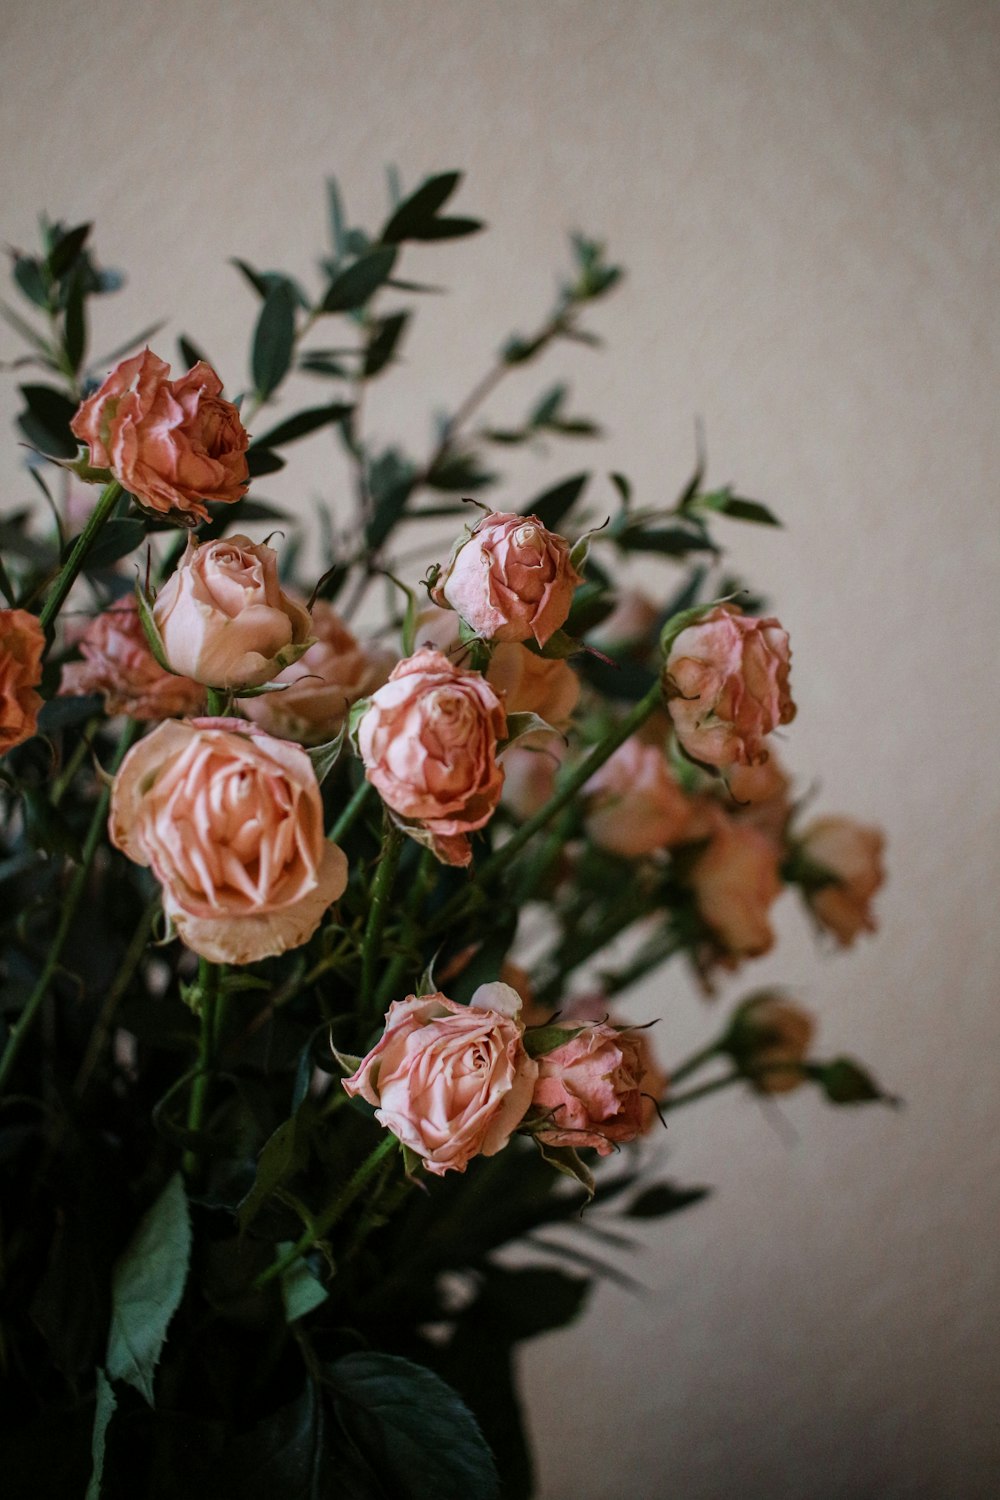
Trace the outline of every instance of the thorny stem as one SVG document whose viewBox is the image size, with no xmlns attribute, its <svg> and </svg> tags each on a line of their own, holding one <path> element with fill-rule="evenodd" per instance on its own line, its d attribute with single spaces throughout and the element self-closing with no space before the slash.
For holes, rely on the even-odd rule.
<svg viewBox="0 0 1000 1500">
<path fill-rule="evenodd" d="M 375 997 L 375 981 L 376 969 L 381 957 L 381 944 L 388 913 L 388 906 L 405 835 L 386 816 L 379 860 L 370 894 L 370 907 L 362 951 L 362 981 L 360 1007 L 362 1017 L 368 1017 Z"/>
</svg>

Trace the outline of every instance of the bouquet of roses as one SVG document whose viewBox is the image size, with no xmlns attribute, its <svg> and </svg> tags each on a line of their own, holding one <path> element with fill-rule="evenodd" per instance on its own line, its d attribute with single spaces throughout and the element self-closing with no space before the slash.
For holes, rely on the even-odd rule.
<svg viewBox="0 0 1000 1500">
<path fill-rule="evenodd" d="M 625 475 L 578 474 L 492 506 L 490 452 L 599 435 L 556 385 L 512 428 L 485 426 L 478 413 L 500 379 L 562 342 L 593 343 L 585 312 L 620 279 L 599 244 L 579 236 L 554 308 L 531 335 L 514 337 L 420 460 L 370 441 L 361 424 L 365 388 L 395 367 L 421 287 L 399 274 L 406 245 L 458 239 L 482 226 L 444 211 L 459 178 L 448 172 L 395 199 L 376 235 L 351 226 L 330 183 L 331 244 L 315 295 L 284 273 L 236 264 L 259 298 L 246 392 L 230 401 L 211 362 L 184 336 L 179 377 L 147 344 L 153 329 L 107 357 L 89 356 L 92 309 L 122 281 L 94 258 L 89 227 L 43 223 L 41 252 L 12 258 L 20 305 L 0 309 L 25 346 L 20 422 L 31 476 L 55 523 L 25 504 L 0 520 L 0 750 L 2 926 L 0 1336 L 5 1494 L 447 1498 L 530 1495 L 532 1473 L 511 1364 L 518 1342 L 574 1318 L 595 1275 L 624 1275 L 606 1247 L 628 1244 L 622 1226 L 684 1209 L 706 1193 L 653 1177 L 657 1152 L 639 1145 L 669 1111 L 727 1086 L 771 1096 L 810 1084 L 836 1105 L 886 1098 L 857 1062 L 813 1054 L 813 1019 L 782 992 L 750 994 L 690 1059 L 671 1061 L 669 1016 L 655 1037 L 629 1014 L 629 991 L 681 955 L 703 983 L 771 949 L 770 906 L 795 885 L 816 925 L 843 946 L 874 925 L 870 903 L 881 879 L 881 835 L 842 816 L 805 817 L 772 745 L 795 715 L 787 631 L 723 565 L 715 518 L 776 525 L 766 506 L 705 482 L 703 460 L 678 498 L 640 506 Z M 341 442 L 355 490 L 318 507 L 324 566 L 306 568 L 301 525 L 257 493 L 296 442 L 323 432 Z M 260 423 L 292 373 L 328 386 L 323 400 Z M 637 558 L 647 563 L 645 595 L 626 580 Z"/>
</svg>

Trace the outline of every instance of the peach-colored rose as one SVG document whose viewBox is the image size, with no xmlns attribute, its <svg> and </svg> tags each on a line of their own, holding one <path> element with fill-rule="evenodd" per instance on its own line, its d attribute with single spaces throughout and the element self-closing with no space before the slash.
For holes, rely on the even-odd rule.
<svg viewBox="0 0 1000 1500">
<path fill-rule="evenodd" d="M 357 743 L 367 776 L 389 808 L 404 821 L 407 833 L 430 846 L 443 863 L 466 866 L 472 860 L 468 834 L 485 825 L 494 814 L 505 776 L 497 758 L 497 742 L 506 731 L 506 716 L 499 698 L 480 673 L 458 668 L 437 650 L 424 649 L 398 663 L 386 684 L 375 692 L 357 727 Z"/>
<path fill-rule="evenodd" d="M 750 824 L 780 843 L 792 809 L 790 797 L 791 780 L 776 756 L 771 752 L 766 761 L 752 765 L 733 765 L 728 769 L 727 776 L 730 808 L 741 821 Z"/>
<path fill-rule="evenodd" d="M 27 611 L 16 609 L 0 609 L 0 755 L 30 738 L 36 733 L 37 717 L 43 701 L 35 690 L 41 681 L 45 636 L 36 616 Z"/>
<path fill-rule="evenodd" d="M 688 838 L 691 813 L 689 802 L 668 766 L 662 749 L 646 744 L 633 737 L 620 746 L 586 783 L 582 791 L 587 800 L 586 829 L 592 840 L 601 847 L 627 858 L 637 858 Z"/>
<path fill-rule="evenodd" d="M 431 1174 L 463 1170 L 475 1155 L 493 1156 L 504 1147 L 530 1107 L 538 1067 L 524 1051 L 519 998 L 511 987 L 498 982 L 478 987 L 468 1006 L 458 1004 L 439 992 L 390 1004 L 382 1037 L 343 1086 L 350 1095 L 359 1095 L 375 1106 L 378 1120 L 420 1157 Z"/>
<path fill-rule="evenodd" d="M 486 674 L 488 681 L 503 698 L 507 714 L 534 713 L 555 729 L 562 731 L 567 728 L 580 695 L 580 679 L 567 661 L 544 658 L 516 643 L 501 643 L 493 652 Z M 540 744 L 547 738 L 540 730 Z M 526 742 L 531 743 L 536 737 L 531 735 Z"/>
<path fill-rule="evenodd" d="M 843 946 L 850 946 L 860 932 L 877 930 L 870 902 L 884 881 L 883 853 L 885 840 L 880 829 L 859 824 L 844 816 L 827 816 L 814 821 L 803 833 L 800 840 L 801 850 L 809 862 L 835 877 L 832 882 L 806 888 L 807 899 L 811 909 L 823 927 L 829 930 Z"/>
<path fill-rule="evenodd" d="M 533 1110 L 548 1117 L 548 1122 L 535 1132 L 539 1140 L 551 1146 L 594 1147 L 602 1156 L 611 1153 L 616 1143 L 631 1141 L 643 1130 L 642 1084 L 645 1071 L 634 1033 L 604 1022 L 585 1024 L 578 1034 L 537 1059 L 538 1077 L 532 1101 Z"/>
<path fill-rule="evenodd" d="M 63 666 L 59 695 L 64 696 L 102 694 L 108 715 L 123 714 L 140 721 L 155 721 L 197 713 L 205 704 L 205 688 L 192 680 L 160 668 L 147 643 L 134 595 L 127 595 L 90 621 L 78 641 L 83 660 Z"/>
<path fill-rule="evenodd" d="M 274 682 L 288 684 L 285 690 L 246 700 L 241 706 L 245 715 L 265 728 L 268 732 L 309 746 L 322 743 L 336 736 L 351 705 L 385 683 L 397 658 L 395 652 L 359 643 L 330 604 L 320 600 L 312 607 L 312 633 L 317 639 L 299 659 L 279 673 Z"/>
<path fill-rule="evenodd" d="M 698 858 L 688 874 L 700 913 L 730 957 L 759 956 L 767 952 L 774 942 L 769 920 L 769 909 L 780 893 L 779 852 L 774 843 L 757 829 L 717 813 L 713 819 L 714 830 L 707 848 Z"/>
<path fill-rule="evenodd" d="M 669 1084 L 669 1077 L 660 1065 L 651 1040 L 652 1027 L 630 1027 L 616 1018 L 612 1012 L 607 996 L 599 989 L 574 996 L 561 1011 L 556 1025 L 575 1026 L 581 1022 L 606 1023 L 620 1033 L 626 1033 L 636 1049 L 641 1080 L 641 1133 L 646 1134 L 660 1119 L 657 1106 L 665 1097 Z M 537 1012 L 526 1024 L 548 1024 L 551 1018 L 538 1016 Z"/>
<path fill-rule="evenodd" d="M 530 748 L 519 742 L 503 753 L 503 764 L 505 777 L 502 798 L 504 804 L 517 819 L 525 820 L 539 810 L 553 795 L 562 752 L 562 743 L 553 736 L 546 736 L 545 748 Z"/>
<path fill-rule="evenodd" d="M 152 611 L 168 662 L 175 671 L 213 688 L 245 688 L 263 685 L 300 657 L 312 642 L 310 614 L 305 607 L 284 593 L 279 583 L 276 551 L 241 535 L 199 544 L 190 536 L 182 560 L 157 597 Z"/>
<path fill-rule="evenodd" d="M 575 589 L 582 580 L 570 561 L 570 546 L 564 538 L 547 530 L 536 517 L 509 513 L 488 513 L 468 536 L 457 544 L 431 595 L 436 603 L 451 606 L 479 636 L 492 641 L 521 642 L 533 636 L 541 646 L 566 622 Z"/>
<path fill-rule="evenodd" d="M 179 511 L 194 522 L 209 518 L 205 502 L 233 503 L 243 496 L 249 479 L 245 452 L 250 442 L 236 407 L 221 397 L 222 383 L 210 366 L 201 361 L 176 381 L 169 380 L 170 366 L 148 350 L 116 366 L 96 393 L 83 403 L 70 425 L 74 434 L 88 445 L 92 466 L 109 469 L 122 486 L 149 508 L 160 513 Z"/>
<path fill-rule="evenodd" d="M 211 961 L 245 965 L 301 945 L 313 935 L 329 905 L 342 894 L 348 877 L 344 852 L 324 838 L 322 802 L 315 772 L 304 749 L 267 735 L 256 726 L 239 719 L 204 719 L 162 724 L 129 751 L 113 784 L 109 827 L 112 843 L 138 864 L 151 867 L 163 890 L 163 906 L 187 946 Z"/>
<path fill-rule="evenodd" d="M 776 619 L 747 617 L 730 605 L 721 605 L 679 633 L 670 650 L 666 664 L 665 679 L 669 709 L 681 744 L 693 759 L 717 767 L 758 763 L 768 758 L 763 739 L 779 725 L 790 723 L 796 713 L 789 689 L 790 652 L 787 634 Z"/>
<path fill-rule="evenodd" d="M 815 1022 L 808 1012 L 780 995 L 767 993 L 752 999 L 741 1008 L 730 1034 L 728 1048 L 757 1091 L 766 1094 L 791 1092 L 804 1081 L 802 1066 L 808 1055 L 815 1031 Z"/>
</svg>

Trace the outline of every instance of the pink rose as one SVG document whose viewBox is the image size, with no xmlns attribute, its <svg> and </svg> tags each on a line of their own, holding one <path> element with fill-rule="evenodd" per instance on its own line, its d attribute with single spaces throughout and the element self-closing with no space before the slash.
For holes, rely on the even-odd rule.
<svg viewBox="0 0 1000 1500">
<path fill-rule="evenodd" d="M 718 939 L 726 953 L 733 957 L 754 957 L 766 953 L 773 945 L 773 934 L 769 922 L 769 909 L 782 889 L 779 871 L 779 851 L 771 840 L 755 828 L 715 813 L 714 830 L 707 848 L 697 859 L 689 874 L 699 912 Z"/>
<path fill-rule="evenodd" d="M 178 567 L 158 594 L 152 612 L 171 669 L 215 689 L 262 686 L 302 655 L 312 642 L 310 612 L 282 591 L 277 571 L 277 552 L 240 535 L 199 544 L 192 536 Z"/>
<path fill-rule="evenodd" d="M 583 790 L 587 803 L 585 826 L 589 837 L 601 847 L 627 858 L 637 858 L 683 840 L 688 836 L 691 817 L 690 804 L 668 766 L 662 750 L 633 737 L 619 747 L 586 783 Z"/>
<path fill-rule="evenodd" d="M 607 996 L 600 990 L 574 996 L 561 1012 L 557 1024 L 573 1027 L 581 1022 L 607 1023 L 617 1032 L 627 1034 L 636 1051 L 642 1087 L 641 1096 L 641 1134 L 648 1133 L 660 1120 L 658 1105 L 666 1094 L 670 1080 L 659 1062 L 652 1044 L 650 1027 L 629 1027 L 616 1019 L 612 1013 Z M 532 1021 L 532 1024 L 547 1024 L 550 1017 Z"/>
<path fill-rule="evenodd" d="M 428 1171 L 439 1176 L 450 1170 L 463 1171 L 475 1155 L 495 1156 L 506 1144 L 530 1107 L 538 1067 L 524 1051 L 517 993 L 503 983 L 491 983 L 477 989 L 467 1007 L 456 1003 L 439 992 L 390 1004 L 382 1037 L 343 1086 L 350 1095 L 359 1095 L 375 1106 L 377 1119 L 405 1145 L 421 1157 Z"/>
<path fill-rule="evenodd" d="M 63 666 L 59 695 L 64 696 L 102 694 L 108 715 L 125 714 L 139 721 L 155 721 L 192 714 L 205 706 L 205 688 L 192 680 L 160 668 L 147 643 L 134 596 L 127 595 L 89 622 L 78 642 L 84 660 Z"/>
<path fill-rule="evenodd" d="M 91 465 L 110 470 L 123 487 L 149 508 L 160 513 L 179 511 L 194 522 L 208 519 L 205 502 L 235 503 L 245 493 L 249 479 L 245 452 L 250 442 L 236 407 L 221 397 L 222 383 L 211 367 L 201 361 L 175 382 L 168 379 L 170 366 L 148 350 L 116 366 L 97 392 L 82 404 L 71 424 L 72 432 L 89 447 Z"/>
<path fill-rule="evenodd" d="M 534 1132 L 540 1141 L 551 1146 L 593 1147 L 602 1155 L 609 1155 L 616 1144 L 634 1140 L 644 1128 L 642 1090 L 644 1068 L 635 1034 L 604 1022 L 585 1024 L 578 1034 L 538 1059 L 538 1077 L 532 1101 L 532 1110 L 548 1117 L 548 1122 Z"/>
<path fill-rule="evenodd" d="M 744 615 L 730 605 L 721 605 L 679 633 L 670 649 L 665 674 L 669 710 L 680 742 L 691 758 L 715 767 L 758 763 L 768 758 L 762 739 L 778 726 L 790 723 L 796 713 L 789 689 L 790 652 L 787 634 L 775 618 L 758 619 Z"/>
<path fill-rule="evenodd" d="M 357 728 L 357 743 L 368 777 L 388 807 L 407 823 L 406 831 L 419 840 L 428 842 L 442 863 L 465 866 L 472 860 L 468 834 L 485 825 L 494 814 L 505 775 L 497 759 L 497 742 L 506 732 L 506 716 L 499 698 L 480 673 L 459 669 L 437 650 L 424 649 L 398 663 L 386 684 L 375 692 Z"/>
<path fill-rule="evenodd" d="M 288 684 L 285 690 L 246 700 L 241 706 L 245 715 L 274 735 L 308 745 L 320 744 L 336 736 L 351 705 L 385 683 L 397 656 L 392 652 L 360 644 L 329 604 L 319 600 L 313 607 L 311 632 L 317 639 L 295 663 L 283 669 L 273 681 Z"/>
<path fill-rule="evenodd" d="M 38 713 L 44 701 L 35 690 L 41 681 L 42 671 L 41 664 L 46 645 L 45 636 L 36 616 L 22 609 L 1 609 L 0 614 L 0 755 L 30 738 L 36 733 Z"/>
<path fill-rule="evenodd" d="M 575 589 L 582 580 L 570 560 L 570 546 L 564 538 L 547 530 L 536 517 L 509 513 L 492 513 L 484 517 L 469 535 L 457 544 L 431 595 L 436 603 L 453 607 L 470 628 L 486 640 L 518 643 L 532 637 L 543 646 L 567 619 Z"/>
<path fill-rule="evenodd" d="M 580 695 L 580 680 L 567 661 L 544 658 L 517 643 L 501 643 L 493 652 L 486 674 L 488 682 L 503 697 L 506 714 L 534 713 L 559 731 L 567 728 Z M 533 736 L 527 739 L 527 743 L 533 742 Z M 547 738 L 540 732 L 541 739 Z"/>
<path fill-rule="evenodd" d="M 186 945 L 210 961 L 245 965 L 301 945 L 313 935 L 329 905 L 342 894 L 348 877 L 344 852 L 324 838 L 322 800 L 313 767 L 305 751 L 288 742 L 272 738 L 245 721 L 229 718 L 164 722 L 128 753 L 113 784 L 109 829 L 112 843 L 138 864 L 151 867 L 163 890 L 163 906 Z"/>
<path fill-rule="evenodd" d="M 876 828 L 859 824 L 846 817 L 828 816 L 815 821 L 801 834 L 800 849 L 809 862 L 835 878 L 828 883 L 806 887 L 806 896 L 811 909 L 823 927 L 830 931 L 843 946 L 850 946 L 860 932 L 877 930 L 870 902 L 885 879 L 883 861 L 884 835 Z"/>
<path fill-rule="evenodd" d="M 800 1007 L 779 995 L 767 993 L 749 1000 L 740 1009 L 731 1030 L 727 1048 L 758 1092 L 767 1094 L 791 1092 L 804 1081 L 802 1065 L 807 1058 L 815 1031 L 814 1019 Z"/>
</svg>

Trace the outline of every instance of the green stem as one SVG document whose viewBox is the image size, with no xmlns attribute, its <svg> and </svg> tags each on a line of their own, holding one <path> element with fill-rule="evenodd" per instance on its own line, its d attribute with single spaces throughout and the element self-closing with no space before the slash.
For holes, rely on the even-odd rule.
<svg viewBox="0 0 1000 1500">
<path fill-rule="evenodd" d="M 391 999 L 404 974 L 412 951 L 416 946 L 421 935 L 418 920 L 419 914 L 433 879 L 434 871 L 437 862 L 431 850 L 425 848 L 421 853 L 418 868 L 403 910 L 403 930 L 400 950 L 388 966 L 378 986 L 375 999 L 376 1009 L 381 1010 Z"/>
<path fill-rule="evenodd" d="M 103 490 L 94 509 L 76 540 L 69 557 L 59 573 L 40 613 L 40 623 L 45 632 L 50 629 L 68 595 L 99 532 L 111 514 L 122 492 L 122 486 L 113 479 Z"/>
<path fill-rule="evenodd" d="M 360 814 L 368 797 L 372 790 L 371 784 L 366 780 L 362 780 L 327 836 L 330 841 L 336 843 L 345 836 Z"/>
<path fill-rule="evenodd" d="M 105 833 L 110 797 L 110 786 L 105 786 L 99 796 L 83 846 L 81 862 L 76 870 L 62 905 L 60 920 L 50 947 L 43 970 L 18 1020 L 13 1024 L 0 1061 L 0 1094 L 4 1088 L 29 1031 L 42 1004 L 61 961 L 62 953 L 86 887 L 96 851 Z M 129 720 L 122 733 L 112 765 L 112 772 L 117 770 L 142 726 Z"/>
<path fill-rule="evenodd" d="M 602 989 L 608 998 L 628 988 L 670 959 L 682 946 L 675 934 L 668 930 L 665 934 L 658 934 L 642 946 L 632 961 L 619 970 L 602 976 Z"/>
<path fill-rule="evenodd" d="M 370 894 L 370 906 L 362 953 L 362 978 L 360 1009 L 362 1017 L 367 1018 L 372 1007 L 376 987 L 375 980 L 376 968 L 381 958 L 382 939 L 388 914 L 388 906 L 405 835 L 386 817 L 379 861 Z"/>
<path fill-rule="evenodd" d="M 675 1068 L 669 1070 L 670 1085 L 674 1085 L 698 1070 L 720 1053 L 720 1043 L 717 1039 L 694 1053 Z"/>
<path fill-rule="evenodd" d="M 669 1095 L 661 1102 L 661 1110 L 665 1112 L 676 1109 L 682 1106 L 708 1096 L 730 1086 L 734 1083 L 741 1081 L 743 1075 L 736 1070 L 722 1077 L 692 1088 L 678 1095 Z"/>
<path fill-rule="evenodd" d="M 319 1215 L 289 1252 L 259 1275 L 253 1285 L 258 1289 L 280 1276 L 292 1265 L 328 1234 L 363 1190 L 371 1177 L 390 1153 L 399 1143 L 394 1135 L 387 1133 L 380 1143 L 357 1169 L 344 1188 L 324 1212 Z"/>
<path fill-rule="evenodd" d="M 209 717 L 225 717 L 229 715 L 231 705 L 228 693 L 225 690 L 210 687 L 206 688 L 207 712 Z"/>
<path fill-rule="evenodd" d="M 201 1136 L 211 1076 L 217 1054 L 222 1022 L 224 996 L 220 991 L 221 966 L 199 957 L 199 987 L 201 995 L 199 1053 L 196 1075 L 193 1082 L 186 1127 L 192 1136 Z M 185 1151 L 183 1162 L 184 1171 L 189 1176 L 196 1176 L 201 1166 L 200 1142 Z"/>
<path fill-rule="evenodd" d="M 629 893 L 614 905 L 604 919 L 594 927 L 588 936 L 566 934 L 549 964 L 554 970 L 551 978 L 538 989 L 535 1002 L 542 1007 L 553 1006 L 563 990 L 566 977 L 609 944 L 634 923 L 652 914 L 655 909 L 638 901 L 634 895 Z M 565 952 L 569 938 L 569 951 Z"/>
</svg>

